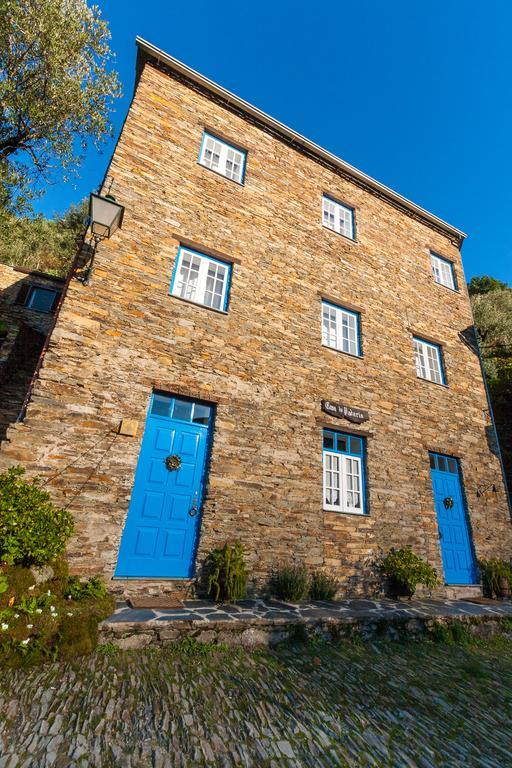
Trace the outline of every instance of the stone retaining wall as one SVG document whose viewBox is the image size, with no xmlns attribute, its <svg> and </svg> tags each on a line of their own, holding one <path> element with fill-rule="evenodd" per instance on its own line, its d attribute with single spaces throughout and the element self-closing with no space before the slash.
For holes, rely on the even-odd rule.
<svg viewBox="0 0 512 768">
<path fill-rule="evenodd" d="M 149 623 L 115 623 L 101 622 L 99 629 L 99 643 L 110 643 L 124 650 L 137 649 L 149 646 L 160 646 L 170 643 L 177 643 L 189 638 L 198 642 L 220 644 L 250 648 L 272 646 L 293 640 L 302 641 L 314 638 L 332 641 L 344 638 L 359 638 L 363 640 L 379 639 L 398 640 L 408 638 L 412 639 L 432 632 L 437 627 L 463 626 L 475 638 L 489 638 L 505 629 L 512 634 L 511 619 L 492 616 L 461 616 L 393 618 L 367 618 L 321 619 L 286 621 L 278 619 L 270 620 L 255 620 L 240 622 L 227 621 L 209 622 L 207 626 L 201 621 L 178 621 L 174 622 L 156 621 Z"/>
</svg>

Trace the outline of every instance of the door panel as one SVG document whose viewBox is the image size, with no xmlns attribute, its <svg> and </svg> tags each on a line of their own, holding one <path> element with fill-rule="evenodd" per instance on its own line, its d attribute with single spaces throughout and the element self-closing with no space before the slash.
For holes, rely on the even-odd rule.
<svg viewBox="0 0 512 768">
<path fill-rule="evenodd" d="M 141 447 L 129 509 L 120 547 L 116 572 L 116 577 L 163 578 L 185 578 L 192 575 L 200 522 L 199 512 L 203 493 L 209 436 L 209 423 L 205 425 L 174 419 L 161 413 L 173 414 L 175 398 L 159 394 L 152 399 L 152 404 L 158 396 L 157 406 L 148 415 Z M 169 455 L 178 455 L 182 461 L 178 470 L 168 470 L 165 461 Z M 187 408 L 182 408 L 184 400 L 180 400 L 176 411 L 192 419 L 194 402 Z M 170 401 L 167 409 L 165 402 L 166 396 Z"/>
<path fill-rule="evenodd" d="M 477 582 L 476 566 L 462 490 L 462 483 L 458 463 L 452 459 L 436 454 L 430 454 L 432 484 L 439 531 L 441 551 L 446 584 L 473 584 Z"/>
</svg>

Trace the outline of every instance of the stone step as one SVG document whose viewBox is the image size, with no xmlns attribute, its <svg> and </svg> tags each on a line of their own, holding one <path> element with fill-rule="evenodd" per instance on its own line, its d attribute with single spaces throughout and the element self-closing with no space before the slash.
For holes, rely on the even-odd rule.
<svg viewBox="0 0 512 768">
<path fill-rule="evenodd" d="M 482 597 L 483 594 L 481 585 L 446 585 L 444 591 L 445 597 L 450 600 L 463 600 L 469 598 L 475 598 Z"/>
<path fill-rule="evenodd" d="M 159 581 L 151 581 L 145 580 L 116 578 L 111 581 L 109 587 L 109 591 L 113 594 L 115 598 L 124 600 L 133 597 L 166 597 L 173 598 L 177 600 L 189 599 L 195 596 L 196 588 L 196 582 L 192 579 L 186 579 Z"/>
</svg>

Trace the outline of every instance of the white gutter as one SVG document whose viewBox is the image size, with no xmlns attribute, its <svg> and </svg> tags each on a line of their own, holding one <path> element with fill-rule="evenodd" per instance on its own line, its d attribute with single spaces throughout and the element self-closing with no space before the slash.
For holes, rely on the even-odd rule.
<svg viewBox="0 0 512 768">
<path fill-rule="evenodd" d="M 139 49 L 186 77 L 219 96 L 228 103 L 250 115 L 273 129 L 291 141 L 306 149 L 313 154 L 334 165 L 386 198 L 433 224 L 461 241 L 467 237 L 465 233 L 409 200 L 303 136 L 194 70 L 173 57 L 137 36 L 136 43 Z"/>
</svg>

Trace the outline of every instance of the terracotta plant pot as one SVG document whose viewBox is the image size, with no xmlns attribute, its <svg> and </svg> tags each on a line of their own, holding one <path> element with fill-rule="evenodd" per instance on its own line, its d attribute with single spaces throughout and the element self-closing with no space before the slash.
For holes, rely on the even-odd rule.
<svg viewBox="0 0 512 768">
<path fill-rule="evenodd" d="M 504 598 L 509 598 L 511 593 L 510 585 L 508 580 L 505 576 L 501 576 L 499 582 L 499 597 Z"/>
</svg>

